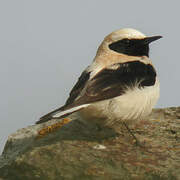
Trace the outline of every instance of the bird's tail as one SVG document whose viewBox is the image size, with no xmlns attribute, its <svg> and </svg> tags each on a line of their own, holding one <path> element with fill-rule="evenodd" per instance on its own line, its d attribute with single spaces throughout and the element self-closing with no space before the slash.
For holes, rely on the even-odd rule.
<svg viewBox="0 0 180 180">
<path fill-rule="evenodd" d="M 62 118 L 75 112 L 80 110 L 81 109 L 85 108 L 86 107 L 90 105 L 88 104 L 85 104 L 81 105 L 69 108 L 64 110 L 64 107 L 57 109 L 41 117 L 36 123 L 37 124 L 43 123 L 53 119 L 57 119 Z"/>
</svg>

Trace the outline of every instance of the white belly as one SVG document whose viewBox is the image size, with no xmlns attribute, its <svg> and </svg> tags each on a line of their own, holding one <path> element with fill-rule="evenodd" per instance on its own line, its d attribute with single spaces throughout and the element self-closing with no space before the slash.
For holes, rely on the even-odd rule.
<svg viewBox="0 0 180 180">
<path fill-rule="evenodd" d="M 150 114 L 159 97 L 159 82 L 157 79 L 156 82 L 154 86 L 151 86 L 140 89 L 138 88 L 128 90 L 125 94 L 114 98 L 110 100 L 99 101 L 99 102 L 91 104 L 91 105 L 83 109 L 79 112 L 83 119 L 84 119 L 91 122 L 107 124 L 111 124 L 111 122 L 115 121 L 119 121 L 134 120 L 141 119 L 145 117 Z"/>
</svg>

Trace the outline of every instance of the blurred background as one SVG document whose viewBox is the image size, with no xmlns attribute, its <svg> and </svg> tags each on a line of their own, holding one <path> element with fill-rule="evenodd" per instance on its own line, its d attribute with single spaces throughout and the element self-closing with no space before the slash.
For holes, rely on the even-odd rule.
<svg viewBox="0 0 180 180">
<path fill-rule="evenodd" d="M 9 134 L 14 132 L 18 129 L 34 124 L 39 117 L 60 106 L 64 103 L 73 85 L 82 71 L 94 58 L 97 48 L 105 36 L 111 32 L 120 28 L 129 27 L 137 29 L 149 36 L 154 35 L 161 35 L 165 38 L 151 44 L 151 51 L 150 55 L 155 65 L 159 75 L 161 84 L 161 97 L 156 107 L 179 106 L 180 91 L 179 78 L 179 57 L 177 52 L 179 52 L 179 39 L 180 25 L 178 19 L 180 17 L 179 2 L 175 1 L 154 0 L 148 1 L 140 0 L 138 1 L 124 0 L 115 1 L 93 0 L 89 1 L 79 0 L 74 1 L 66 0 L 30 0 L 9 0 L 7 1 L 0 1 L 0 80 L 1 84 L 0 97 L 0 153 L 2 150 Z"/>
</svg>

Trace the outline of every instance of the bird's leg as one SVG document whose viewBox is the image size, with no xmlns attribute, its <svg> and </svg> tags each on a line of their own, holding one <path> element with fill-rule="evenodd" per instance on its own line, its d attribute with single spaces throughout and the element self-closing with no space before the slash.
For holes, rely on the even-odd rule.
<svg viewBox="0 0 180 180">
<path fill-rule="evenodd" d="M 136 145 L 140 146 L 141 147 L 142 146 L 136 137 L 133 133 L 129 128 L 125 122 L 123 122 L 123 124 L 131 135 L 135 140 L 136 141 Z"/>
<path fill-rule="evenodd" d="M 47 126 L 43 128 L 38 131 L 38 135 L 37 138 L 40 138 L 50 133 L 55 131 L 60 128 L 66 124 L 68 124 L 71 120 L 69 118 L 65 118 L 61 120 L 61 121 L 51 125 Z"/>
</svg>

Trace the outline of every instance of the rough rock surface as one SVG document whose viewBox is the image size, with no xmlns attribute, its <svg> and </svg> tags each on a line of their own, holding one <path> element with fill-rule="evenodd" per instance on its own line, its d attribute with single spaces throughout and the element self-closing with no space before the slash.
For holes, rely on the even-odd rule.
<svg viewBox="0 0 180 180">
<path fill-rule="evenodd" d="M 163 180 L 167 179 L 172 180 L 180 179 L 180 107 L 174 108 L 157 109 L 153 111 L 152 115 L 145 120 L 129 126 L 140 142 L 141 146 L 136 145 L 133 138 L 124 126 L 120 125 L 113 129 L 105 128 L 101 130 L 93 126 L 83 123 L 77 119 L 49 134 L 43 137 L 38 137 L 38 131 L 43 127 L 48 125 L 48 123 L 30 126 L 19 130 L 15 133 L 10 135 L 4 149 L 3 153 L 0 158 L 0 180 L 59 180 L 63 179 L 88 180 L 119 180 L 123 179 L 128 180 L 132 179 L 141 180 L 156 180 L 160 179 Z M 57 122 L 55 120 L 50 123 Z"/>
</svg>

